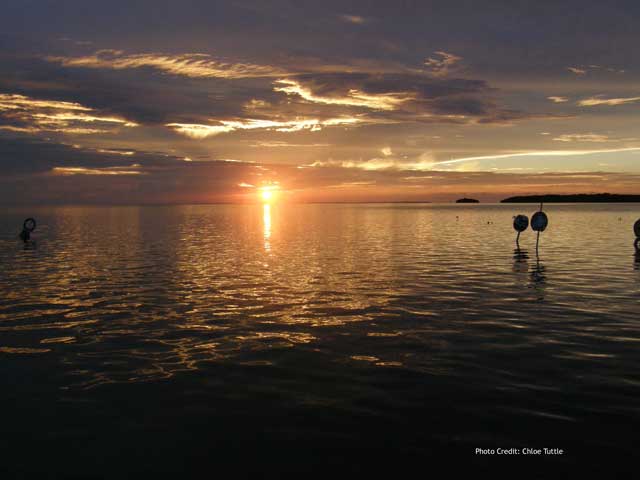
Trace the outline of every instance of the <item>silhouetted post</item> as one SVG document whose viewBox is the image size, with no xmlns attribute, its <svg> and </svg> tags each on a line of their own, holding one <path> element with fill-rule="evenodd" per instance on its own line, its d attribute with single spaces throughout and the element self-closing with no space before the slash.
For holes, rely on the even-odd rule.
<svg viewBox="0 0 640 480">
<path fill-rule="evenodd" d="M 520 214 L 515 216 L 513 222 L 513 227 L 517 232 L 516 243 L 517 249 L 519 252 L 520 248 L 519 241 L 520 233 L 524 231 L 528 228 L 529 224 L 529 220 L 527 216 Z"/>
<path fill-rule="evenodd" d="M 640 254 L 640 219 L 635 222 L 634 227 L 634 231 L 636 238 L 634 242 L 634 247 L 636 251 L 636 253 Z"/>
<path fill-rule="evenodd" d="M 548 225 L 548 218 L 546 214 L 542 210 L 543 204 L 541 201 L 540 206 L 540 210 L 533 215 L 531 221 L 531 226 L 533 230 L 537 232 L 536 247 L 536 255 L 539 255 L 538 249 L 539 247 L 539 243 L 540 233 L 546 229 Z"/>
</svg>

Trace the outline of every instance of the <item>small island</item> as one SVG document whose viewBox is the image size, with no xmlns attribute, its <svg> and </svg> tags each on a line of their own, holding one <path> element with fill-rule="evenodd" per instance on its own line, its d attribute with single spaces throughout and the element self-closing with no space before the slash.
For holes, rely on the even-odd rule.
<svg viewBox="0 0 640 480">
<path fill-rule="evenodd" d="M 467 197 L 459 199 L 454 203 L 479 203 L 479 200 L 476 199 L 466 198 Z"/>
<path fill-rule="evenodd" d="M 580 194 L 558 195 L 538 195 L 516 196 L 507 198 L 500 201 L 500 203 L 589 203 L 623 203 L 640 202 L 640 195 L 622 194 L 598 193 L 600 194 Z"/>
</svg>

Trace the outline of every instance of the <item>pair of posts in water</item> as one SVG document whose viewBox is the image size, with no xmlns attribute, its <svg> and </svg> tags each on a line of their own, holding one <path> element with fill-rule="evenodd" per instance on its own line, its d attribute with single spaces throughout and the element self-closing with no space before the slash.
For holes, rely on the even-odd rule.
<svg viewBox="0 0 640 480">
<path fill-rule="evenodd" d="M 540 206 L 540 210 L 533 215 L 531 221 L 531 226 L 533 230 L 537 232 L 536 245 L 536 255 L 538 255 L 539 239 L 541 231 L 542 232 L 548 227 L 548 217 L 542 210 L 542 203 Z M 525 215 L 520 214 L 514 217 L 513 227 L 517 232 L 516 242 L 517 250 L 520 251 L 519 240 L 520 234 L 528 228 L 529 224 L 529 218 Z M 635 252 L 640 255 L 640 219 L 635 222 L 633 229 L 636 237 L 634 243 Z"/>
<path fill-rule="evenodd" d="M 536 255 L 538 255 L 540 233 L 546 229 L 548 225 L 548 217 L 542 210 L 542 203 L 538 212 L 534 213 L 531 219 L 531 228 L 537 232 L 536 245 Z M 517 250 L 520 250 L 519 240 L 520 234 L 528 228 L 529 224 L 529 218 L 525 215 L 520 214 L 516 216 L 515 215 L 513 224 L 514 228 L 517 232 L 516 242 Z"/>
</svg>

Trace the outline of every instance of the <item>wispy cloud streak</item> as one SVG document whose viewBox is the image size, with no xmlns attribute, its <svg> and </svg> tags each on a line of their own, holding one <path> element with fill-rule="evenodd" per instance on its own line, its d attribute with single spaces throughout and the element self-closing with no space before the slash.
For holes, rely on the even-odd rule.
<svg viewBox="0 0 640 480">
<path fill-rule="evenodd" d="M 492 155 L 468 157 L 460 158 L 449 160 L 434 162 L 433 166 L 442 165 L 472 161 L 476 161 L 525 157 L 542 157 L 546 156 L 551 157 L 557 157 L 572 156 L 623 152 L 636 151 L 640 151 L 640 147 L 630 147 L 626 148 L 591 150 L 542 150 Z"/>
<path fill-rule="evenodd" d="M 116 127 L 134 127 L 139 125 L 120 117 L 103 115 L 93 109 L 74 102 L 35 99 L 23 95 L 11 94 L 0 94 L 0 129 L 7 131 L 22 133 L 55 132 L 70 134 L 84 134 L 105 133 Z"/>
<path fill-rule="evenodd" d="M 193 53 L 175 55 L 156 53 L 127 54 L 123 51 L 117 50 L 101 50 L 92 55 L 75 57 L 53 56 L 47 56 L 46 60 L 68 67 L 121 70 L 147 67 L 156 69 L 170 74 L 196 78 L 247 78 L 280 76 L 286 73 L 282 70 L 271 66 L 246 63 L 231 63 L 215 60 L 209 54 Z"/>
<path fill-rule="evenodd" d="M 414 95 L 404 92 L 394 92 L 379 94 L 368 94 L 356 89 L 350 89 L 347 95 L 342 97 L 334 96 L 324 96 L 313 93 L 312 90 L 304 86 L 296 80 L 286 79 L 279 79 L 275 83 L 274 91 L 286 93 L 288 95 L 297 95 L 310 102 L 324 104 L 363 107 L 376 110 L 393 110 L 403 103 L 412 99 Z"/>
<path fill-rule="evenodd" d="M 363 121 L 354 117 L 341 117 L 322 120 L 316 119 L 300 119 L 284 121 L 253 119 L 241 120 L 219 120 L 217 125 L 196 124 L 184 123 L 172 123 L 166 124 L 166 126 L 183 135 L 196 139 L 202 139 L 207 137 L 239 130 L 253 130 L 260 129 L 273 130 L 279 132 L 295 132 L 303 130 L 318 131 L 327 126 L 353 125 Z"/>
<path fill-rule="evenodd" d="M 54 167 L 51 172 L 56 175 L 63 175 L 67 176 L 72 175 L 107 175 L 111 176 L 120 175 L 140 175 L 146 173 L 139 170 L 138 171 L 139 165 L 132 165 L 128 167 L 114 167 L 96 168 L 74 167 Z"/>
<path fill-rule="evenodd" d="M 603 98 L 600 96 L 596 96 L 581 100 L 578 103 L 579 106 L 599 106 L 603 105 L 614 106 L 626 104 L 640 101 L 640 96 L 634 97 L 612 98 Z"/>
</svg>

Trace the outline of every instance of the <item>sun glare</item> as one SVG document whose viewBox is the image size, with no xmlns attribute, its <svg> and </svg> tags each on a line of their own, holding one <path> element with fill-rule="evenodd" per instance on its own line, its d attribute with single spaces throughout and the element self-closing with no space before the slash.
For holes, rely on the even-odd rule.
<svg viewBox="0 0 640 480">
<path fill-rule="evenodd" d="M 270 203 L 275 200 L 276 195 L 277 193 L 278 187 L 274 185 L 271 185 L 267 186 L 261 187 L 260 192 L 261 198 L 264 203 Z"/>
</svg>

